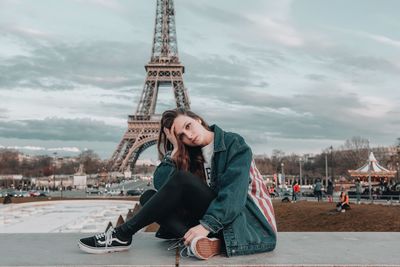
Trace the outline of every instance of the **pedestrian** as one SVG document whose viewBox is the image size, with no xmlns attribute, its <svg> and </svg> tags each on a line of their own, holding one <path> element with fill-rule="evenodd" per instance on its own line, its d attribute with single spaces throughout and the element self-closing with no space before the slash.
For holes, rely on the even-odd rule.
<svg viewBox="0 0 400 267">
<path fill-rule="evenodd" d="M 337 211 L 341 212 L 345 212 L 345 211 L 350 209 L 349 198 L 349 197 L 345 191 L 342 191 L 340 195 L 340 201 L 337 203 L 336 208 L 337 206 Z"/>
<path fill-rule="evenodd" d="M 358 177 L 355 183 L 356 191 L 356 203 L 359 204 L 360 204 L 361 200 L 362 186 L 361 182 L 359 178 Z"/>
<path fill-rule="evenodd" d="M 154 222 L 161 224 L 156 236 L 162 238 L 179 238 L 183 247 L 181 254 L 193 255 L 200 259 L 207 259 L 223 251 L 228 257 L 232 256 L 271 251 L 276 247 L 276 225 L 272 203 L 262 177 L 255 165 L 250 148 L 239 134 L 224 131 L 216 125 L 210 126 L 199 116 L 189 110 L 178 108 L 163 112 L 157 147 L 162 160 L 155 171 L 153 180 L 155 189 L 146 191 L 141 198 L 143 206 L 137 214 L 123 224 L 104 233 L 79 240 L 78 245 L 85 252 L 98 254 L 126 250 L 130 248 L 133 235 L 142 228 Z"/>
<path fill-rule="evenodd" d="M 7 194 L 4 198 L 3 200 L 3 204 L 11 204 L 12 203 L 12 199 L 10 195 Z"/>
<path fill-rule="evenodd" d="M 322 201 L 322 184 L 320 180 L 321 179 L 317 179 L 317 180 L 314 186 L 314 191 L 315 195 L 317 198 L 318 202 Z"/>
<path fill-rule="evenodd" d="M 328 199 L 328 202 L 332 203 L 333 201 L 333 193 L 334 189 L 333 182 L 329 179 L 328 181 L 327 190 L 326 194 Z"/>
<path fill-rule="evenodd" d="M 300 186 L 297 181 L 295 181 L 293 186 L 292 189 L 292 200 L 293 202 L 297 202 L 297 201 L 299 198 L 300 190 Z"/>
<path fill-rule="evenodd" d="M 267 187 L 269 194 L 273 199 L 275 196 L 275 189 L 274 185 L 270 185 L 272 186 Z"/>
</svg>

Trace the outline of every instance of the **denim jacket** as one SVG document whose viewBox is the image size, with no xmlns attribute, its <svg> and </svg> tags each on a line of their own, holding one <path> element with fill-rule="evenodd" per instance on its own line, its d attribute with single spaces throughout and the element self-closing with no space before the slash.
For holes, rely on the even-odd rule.
<svg viewBox="0 0 400 267">
<path fill-rule="evenodd" d="M 252 177 L 257 176 L 255 173 L 259 173 L 254 164 L 251 149 L 240 135 L 234 133 L 224 132 L 219 126 L 214 125 L 210 127 L 214 134 L 214 153 L 211 165 L 211 177 L 210 188 L 216 192 L 216 197 L 210 204 L 202 219 L 198 222 L 212 233 L 222 232 L 224 239 L 227 257 L 269 251 L 275 249 L 277 237 L 275 220 L 272 205 L 268 193 L 260 186 L 261 182 L 256 187 L 256 183 L 252 183 Z M 176 170 L 174 162 L 167 155 L 157 168 L 154 174 L 154 186 L 158 190 L 174 172 Z M 252 194 L 256 192 L 261 192 L 262 197 L 255 198 Z M 263 202 L 267 207 L 267 199 L 269 208 L 267 217 Z"/>
</svg>

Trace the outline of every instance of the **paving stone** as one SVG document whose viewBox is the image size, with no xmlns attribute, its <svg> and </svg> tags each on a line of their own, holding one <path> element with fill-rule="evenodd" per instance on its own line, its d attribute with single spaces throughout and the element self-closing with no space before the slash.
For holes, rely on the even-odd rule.
<svg viewBox="0 0 400 267">
<path fill-rule="evenodd" d="M 312 266 L 400 266 L 400 233 L 387 232 L 383 233 L 349 232 L 320 232 L 316 233 L 306 232 L 279 232 L 277 248 L 273 252 L 228 258 L 223 256 L 217 256 L 207 261 L 203 261 L 192 258 L 179 258 L 179 266 Z M 98 255 L 87 254 L 79 250 L 76 243 L 78 239 L 87 235 L 80 233 L 47 233 L 43 234 L 0 234 L 0 266 L 84 266 L 176 266 L 175 250 L 167 251 L 168 243 L 155 238 L 153 233 L 139 233 L 134 237 L 133 248 L 126 252 Z"/>
</svg>

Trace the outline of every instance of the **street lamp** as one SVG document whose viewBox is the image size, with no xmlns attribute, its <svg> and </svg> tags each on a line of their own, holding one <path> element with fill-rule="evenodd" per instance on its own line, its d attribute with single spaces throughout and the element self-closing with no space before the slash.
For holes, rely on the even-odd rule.
<svg viewBox="0 0 400 267">
<path fill-rule="evenodd" d="M 330 145 L 329 149 L 331 157 L 331 178 L 333 182 L 334 180 L 334 175 L 333 160 L 333 147 L 331 146 Z"/>
<path fill-rule="evenodd" d="M 61 200 L 63 197 L 63 177 L 64 176 L 60 175 L 60 183 L 61 193 L 60 191 L 61 195 Z M 59 158 L 61 164 L 59 165 L 62 166 L 63 164 L 63 158 Z"/>
<path fill-rule="evenodd" d="M 300 169 L 299 176 L 299 181 L 300 185 L 303 185 L 302 178 L 302 162 L 303 160 L 301 156 L 299 159 L 299 171 Z"/>
<path fill-rule="evenodd" d="M 285 181 L 284 168 L 284 164 L 282 161 L 281 165 L 281 169 L 282 183 L 283 187 L 285 185 Z"/>
<path fill-rule="evenodd" d="M 371 177 L 372 162 L 369 157 L 368 162 L 368 176 L 369 192 L 369 198 L 372 203 L 372 192 Z"/>
<path fill-rule="evenodd" d="M 325 152 L 325 172 L 326 182 L 326 186 L 328 183 L 328 154 L 329 153 Z"/>
<path fill-rule="evenodd" d="M 56 160 L 57 152 L 54 152 L 53 155 L 54 155 L 53 164 L 53 191 L 55 191 L 56 185 L 55 176 L 56 164 Z"/>
<path fill-rule="evenodd" d="M 400 153 L 400 138 L 398 138 L 397 151 L 397 160 L 396 164 L 397 166 L 397 170 L 396 179 L 398 183 L 399 181 L 399 169 Z"/>
</svg>

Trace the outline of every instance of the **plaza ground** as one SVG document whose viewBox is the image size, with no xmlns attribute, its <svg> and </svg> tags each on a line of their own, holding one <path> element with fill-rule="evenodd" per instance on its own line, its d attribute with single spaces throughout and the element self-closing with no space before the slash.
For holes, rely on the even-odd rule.
<svg viewBox="0 0 400 267">
<path fill-rule="evenodd" d="M 274 206 L 278 228 L 279 232 L 400 232 L 400 205 L 366 204 L 351 204 L 351 209 L 344 213 L 340 213 L 335 210 L 335 203 L 308 201 L 302 201 L 294 203 L 283 203 L 278 200 L 274 202 Z"/>
<path fill-rule="evenodd" d="M 400 266 L 400 256 L 398 252 L 398 246 L 400 238 L 400 206 L 397 202 L 394 206 L 378 204 L 372 204 L 352 205 L 352 210 L 342 213 L 335 212 L 335 203 L 308 201 L 302 201 L 295 203 L 283 203 L 277 198 L 274 205 L 279 229 L 277 247 L 273 252 L 228 258 L 222 255 L 213 258 L 208 261 L 200 261 L 196 259 L 179 257 L 176 251 L 167 251 L 169 243 L 155 238 L 154 233 L 142 232 L 135 235 L 133 248 L 127 252 L 108 255 L 90 255 L 79 250 L 76 244 L 78 239 L 89 234 L 70 231 L 74 229 L 78 230 L 78 225 L 68 223 L 66 230 L 59 233 L 51 229 L 47 232 L 29 232 L 25 233 L 17 232 L 0 233 L 0 267 L 7 266 L 74 266 L 80 267 L 93 266 L 119 266 L 176 266 L 281 266 L 301 267 L 310 266 L 336 266 Z M 138 198 L 113 198 L 111 203 L 104 198 L 95 198 L 100 201 L 73 199 L 75 201 L 56 201 L 49 205 L 62 210 L 68 210 L 67 215 L 72 216 L 71 211 L 82 207 L 84 215 L 91 213 L 86 223 L 79 219 L 83 230 L 95 229 L 93 220 L 98 221 L 107 217 L 97 210 L 92 210 L 90 205 L 101 205 L 97 208 L 102 209 L 102 202 L 106 201 L 111 208 L 119 212 L 118 206 L 122 207 L 120 202 L 125 202 L 127 208 L 132 206 Z M 56 219 L 46 219 L 46 214 L 53 213 L 46 206 L 51 203 L 38 202 L 22 204 L 0 205 L 0 214 L 4 215 L 3 222 L 12 218 L 19 220 L 21 216 L 30 213 L 41 214 L 38 218 L 47 220 L 47 224 L 53 225 Z M 21 199 L 17 202 L 23 201 L 48 200 L 48 199 Z M 69 208 L 57 207 L 61 204 Z M 71 222 L 78 219 L 70 217 Z M 41 209 L 47 211 L 42 214 Z M 58 199 L 53 197 L 50 201 Z"/>
<path fill-rule="evenodd" d="M 362 205 L 351 204 L 351 210 L 344 213 L 335 212 L 335 203 L 308 201 L 303 200 L 295 203 L 283 203 L 278 199 L 273 200 L 278 228 L 279 232 L 400 232 L 400 206 L 397 202 L 394 206 L 386 203 L 380 204 L 360 204 Z M 13 203 L 29 202 L 34 201 L 50 201 L 46 198 L 13 198 Z M 139 197 L 115 197 L 106 199 L 125 200 L 137 201 Z M 54 197 L 50 200 L 60 200 Z M 105 199 L 103 198 L 93 198 L 96 199 Z M 155 227 L 152 227 L 153 232 Z"/>
</svg>

